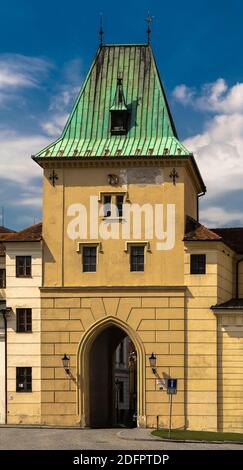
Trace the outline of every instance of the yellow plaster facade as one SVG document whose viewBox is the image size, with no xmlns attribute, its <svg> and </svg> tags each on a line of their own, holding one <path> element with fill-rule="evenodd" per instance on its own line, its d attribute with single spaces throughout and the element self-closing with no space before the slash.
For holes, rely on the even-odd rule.
<svg viewBox="0 0 243 470">
<path fill-rule="evenodd" d="M 130 337 L 137 352 L 137 425 L 141 427 L 169 427 L 169 398 L 165 389 L 161 391 L 157 381 L 178 378 L 178 391 L 173 400 L 172 427 L 198 430 L 243 431 L 243 352 L 243 308 L 238 301 L 243 297 L 243 263 L 237 265 L 241 255 L 222 237 L 198 224 L 198 197 L 206 190 L 194 159 L 179 143 L 167 105 L 164 100 L 163 116 L 167 116 L 168 128 L 157 145 L 155 134 L 152 149 L 146 144 L 142 154 L 139 143 L 136 152 L 122 155 L 123 149 L 136 143 L 132 136 L 101 136 L 102 116 L 109 122 L 109 107 L 97 111 L 98 122 L 92 120 L 94 131 L 99 128 L 100 134 L 93 148 L 82 153 L 82 144 L 87 149 L 91 144 L 86 137 L 73 137 L 84 131 L 79 116 L 85 121 L 96 99 L 92 98 L 95 86 L 107 77 L 99 72 L 110 52 L 108 47 L 98 53 L 97 71 L 91 70 L 83 89 L 91 82 L 89 94 L 81 94 L 60 139 L 34 157 L 44 171 L 42 251 L 42 285 L 40 289 L 41 316 L 32 346 L 28 343 L 26 363 L 39 370 L 32 402 L 29 398 L 19 404 L 16 394 L 9 408 L 11 412 L 10 422 L 21 422 L 28 422 L 59 426 L 89 426 L 91 421 L 90 378 L 91 351 L 97 339 L 106 329 L 116 327 Z M 126 205 L 142 207 L 146 204 L 154 208 L 156 204 L 163 204 L 164 210 L 164 244 L 162 249 L 158 249 L 158 239 L 155 235 L 155 219 L 150 220 L 150 227 L 142 217 L 140 239 L 133 236 L 132 225 L 124 238 L 120 237 L 125 221 L 123 217 L 104 220 L 103 195 L 123 195 Z M 143 243 L 145 252 L 144 270 L 136 273 L 130 270 L 130 244 Z M 98 247 L 96 272 L 84 272 L 82 268 L 84 244 Z M 191 255 L 206 255 L 206 272 L 202 274 L 191 274 Z M 137 54 L 136 47 L 147 53 L 141 54 L 145 78 L 151 64 L 147 62 L 150 52 L 149 46 L 135 46 L 128 54 Z M 146 141 L 151 113 L 139 122 L 139 106 L 136 111 L 138 130 Z M 175 210 L 175 234 L 171 243 L 167 209 L 172 206 Z M 236 307 L 221 307 L 236 296 L 236 282 L 239 288 Z M 69 374 L 63 367 L 62 358 L 65 353 L 71 358 Z M 188 217 L 194 220 L 195 230 L 186 238 Z M 152 371 L 149 361 L 152 351 L 156 356 L 156 375 Z M 92 218 L 97 219 L 98 225 L 106 229 L 106 238 L 92 224 Z M 86 214 L 79 218 L 79 204 L 86 208 Z M 79 114 L 79 103 L 91 96 Z M 12 364 L 16 366 L 16 345 L 14 343 Z M 86 132 L 92 132 L 91 121 L 87 120 Z M 157 135 L 163 126 L 159 113 Z M 10 370 L 9 381 L 10 392 L 14 385 Z M 113 155 L 112 145 L 122 146 Z M 116 185 L 111 184 L 110 175 L 116 176 Z M 119 233 L 117 237 L 109 237 L 109 231 Z M 92 197 L 97 201 L 97 207 L 91 204 Z M 167 141 L 174 150 L 169 154 Z M 154 96 L 158 96 L 158 88 L 154 88 Z M 156 112 L 154 108 L 154 122 L 156 128 Z M 154 76 L 152 83 L 160 83 Z M 129 72 L 125 64 L 124 75 Z M 98 102 L 103 106 L 105 99 Z M 40 357 L 37 351 L 40 343 Z M 73 125 L 74 116 L 78 117 Z M 85 234 L 86 221 L 88 230 Z M 23 354 L 20 360 L 25 361 Z"/>
<path fill-rule="evenodd" d="M 196 242 L 183 242 L 186 214 L 196 218 L 196 185 L 181 162 L 177 169 L 181 180 L 174 186 L 169 178 L 169 167 L 162 168 L 165 176 L 161 185 L 146 184 L 142 187 L 135 183 L 128 186 L 116 188 L 116 192 L 128 192 L 130 201 L 143 205 L 145 198 L 148 203 L 176 204 L 177 217 L 175 248 L 167 251 L 156 251 L 156 240 L 150 240 L 150 250 L 146 253 L 145 272 L 131 274 L 124 240 L 99 240 L 103 247 L 98 256 L 97 273 L 81 273 L 81 253 L 77 249 L 77 242 L 67 238 L 68 207 L 77 201 L 81 201 L 88 206 L 89 196 L 113 191 L 106 183 L 110 168 L 96 164 L 95 168 L 56 169 L 59 178 L 57 187 L 53 188 L 48 179 L 49 169 L 45 170 L 46 175 L 44 187 L 44 284 L 41 290 L 42 298 L 41 350 L 42 356 L 42 423 L 89 426 L 89 401 L 88 374 L 89 342 L 102 331 L 106 324 L 114 324 L 123 329 L 133 340 L 138 352 L 138 425 L 150 427 L 168 427 L 169 401 L 167 393 L 160 390 L 149 365 L 149 357 L 153 351 L 157 357 L 157 370 L 159 378 L 178 377 L 178 393 L 174 398 L 172 423 L 174 427 L 210 430 L 240 430 L 243 425 L 243 412 L 237 423 L 223 419 L 222 398 L 225 392 L 219 365 L 221 343 L 219 339 L 220 323 L 210 307 L 233 297 L 235 254 L 224 243 Z M 206 254 L 207 270 L 205 275 L 190 275 L 190 254 Z M 67 379 L 60 357 L 64 352 L 70 355 L 73 379 Z M 234 403 L 234 388 L 230 399 Z M 120 169 L 117 162 L 116 173 Z M 45 203 L 51 199 L 52 205 Z"/>
</svg>

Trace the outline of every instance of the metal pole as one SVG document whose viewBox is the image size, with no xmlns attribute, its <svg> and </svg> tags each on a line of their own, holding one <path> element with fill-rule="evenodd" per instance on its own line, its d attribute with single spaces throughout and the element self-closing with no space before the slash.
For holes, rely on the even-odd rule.
<svg viewBox="0 0 243 470">
<path fill-rule="evenodd" d="M 170 394 L 170 411 L 169 426 L 169 440 L 171 437 L 171 429 L 172 413 L 172 396 L 174 395 Z"/>
</svg>

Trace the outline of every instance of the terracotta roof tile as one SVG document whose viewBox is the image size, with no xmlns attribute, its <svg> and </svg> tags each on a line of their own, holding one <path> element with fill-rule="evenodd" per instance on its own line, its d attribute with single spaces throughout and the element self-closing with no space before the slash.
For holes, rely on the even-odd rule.
<svg viewBox="0 0 243 470">
<path fill-rule="evenodd" d="M 32 241 L 40 241 L 42 238 L 42 223 L 40 222 L 24 229 L 23 230 L 16 233 L 11 234 L 7 237 L 6 237 L 5 241 L 10 242 L 25 241 L 23 242 Z"/>
<path fill-rule="evenodd" d="M 7 228 L 7 227 L 0 226 L 0 234 L 5 233 L 15 233 L 15 231 Z"/>
<path fill-rule="evenodd" d="M 209 229 L 187 215 L 185 232 L 184 241 L 222 241 L 230 248 L 234 251 L 239 254 L 243 254 L 243 227 L 229 228 L 217 228 Z"/>
<path fill-rule="evenodd" d="M 5 247 L 3 243 L 3 241 L 7 240 L 7 239 L 15 233 L 16 233 L 15 231 L 2 226 L 0 226 L 0 256 L 4 256 L 5 254 Z"/>
<path fill-rule="evenodd" d="M 222 239 L 221 237 L 192 218 L 188 216 L 187 215 L 185 232 L 184 241 L 219 241 Z"/>
</svg>

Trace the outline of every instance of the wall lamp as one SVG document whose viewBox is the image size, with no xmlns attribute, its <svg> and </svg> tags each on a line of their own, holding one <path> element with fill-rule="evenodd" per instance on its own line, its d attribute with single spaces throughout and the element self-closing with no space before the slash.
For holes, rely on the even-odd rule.
<svg viewBox="0 0 243 470">
<path fill-rule="evenodd" d="M 66 352 L 62 358 L 63 365 L 64 369 L 67 374 L 70 374 L 70 357 L 66 355 Z"/>
<path fill-rule="evenodd" d="M 151 356 L 149 358 L 150 366 L 152 370 L 153 374 L 156 374 L 156 357 L 153 352 L 152 352 Z"/>
</svg>

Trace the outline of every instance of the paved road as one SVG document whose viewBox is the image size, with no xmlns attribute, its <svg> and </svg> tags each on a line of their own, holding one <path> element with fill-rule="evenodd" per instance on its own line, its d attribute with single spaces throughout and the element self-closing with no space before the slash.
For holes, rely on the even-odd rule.
<svg viewBox="0 0 243 470">
<path fill-rule="evenodd" d="M 28 450 L 32 449 L 45 450 L 62 450 L 67 449 L 90 450 L 127 450 L 169 450 L 173 449 L 184 450 L 215 450 L 220 449 L 239 450 L 243 450 L 243 445 L 229 444 L 200 444 L 188 443 L 160 442 L 155 438 L 151 437 L 150 430 L 133 430 L 103 429 L 94 430 L 68 429 L 45 429 L 31 428 L 0 427 L 0 450 Z"/>
</svg>

